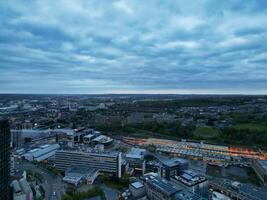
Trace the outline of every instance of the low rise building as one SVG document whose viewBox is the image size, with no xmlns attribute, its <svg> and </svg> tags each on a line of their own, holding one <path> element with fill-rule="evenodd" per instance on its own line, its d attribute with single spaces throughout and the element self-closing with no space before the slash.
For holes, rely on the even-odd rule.
<svg viewBox="0 0 267 200">
<path fill-rule="evenodd" d="M 81 166 L 73 166 L 66 170 L 65 175 L 63 179 L 63 181 L 67 182 L 76 186 L 83 183 L 88 184 L 93 184 L 93 183 L 97 177 L 99 172 L 99 170 L 94 168 L 85 168 Z"/>
<path fill-rule="evenodd" d="M 26 179 L 20 179 L 19 181 L 17 180 L 12 181 L 11 186 L 13 189 L 13 196 L 14 200 L 33 200 L 33 193 L 29 184 Z"/>
<path fill-rule="evenodd" d="M 138 198 L 145 196 L 146 192 L 144 184 L 138 181 L 134 182 L 129 185 L 129 189 L 133 197 Z"/>
<path fill-rule="evenodd" d="M 188 167 L 188 161 L 184 159 L 176 158 L 172 158 L 174 159 L 169 159 L 165 161 L 163 161 L 160 169 L 161 173 L 161 176 L 167 179 L 168 181 L 172 177 L 179 175 L 179 174 L 182 170 L 186 170 Z"/>
<path fill-rule="evenodd" d="M 208 182 L 206 177 L 195 172 L 196 171 L 188 170 L 184 170 L 180 172 L 180 174 L 173 177 L 171 177 L 171 182 L 178 185 L 179 186 L 185 188 L 189 191 L 196 193 L 202 196 L 208 195 L 206 194 L 208 193 L 207 188 Z"/>
<path fill-rule="evenodd" d="M 22 155 L 24 158 L 30 161 L 37 161 L 39 162 L 45 160 L 54 156 L 56 152 L 60 147 L 58 144 L 45 144 L 47 145 L 43 145 L 38 148 L 33 149 Z"/>
<path fill-rule="evenodd" d="M 146 190 L 148 199 L 155 200 L 173 200 L 178 192 L 182 190 L 181 188 L 178 188 L 169 182 L 165 179 L 159 177 L 155 177 L 151 176 L 146 182 Z"/>
</svg>

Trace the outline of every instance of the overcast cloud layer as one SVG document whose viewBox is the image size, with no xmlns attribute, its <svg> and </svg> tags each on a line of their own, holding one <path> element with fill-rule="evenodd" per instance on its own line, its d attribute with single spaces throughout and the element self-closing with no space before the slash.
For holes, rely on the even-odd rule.
<svg viewBox="0 0 267 200">
<path fill-rule="evenodd" d="M 16 1 L 10 0 L 0 2 L 0 93 L 7 93 L 251 93 L 267 94 L 267 0 L 198 0 L 170 1 L 164 0 L 102 1 L 98 0 L 72 1 L 65 0 L 37 1 Z"/>
</svg>

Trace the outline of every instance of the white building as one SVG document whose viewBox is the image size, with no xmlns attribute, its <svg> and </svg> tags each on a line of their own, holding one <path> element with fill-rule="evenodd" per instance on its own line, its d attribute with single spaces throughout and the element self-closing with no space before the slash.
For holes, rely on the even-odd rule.
<svg viewBox="0 0 267 200">
<path fill-rule="evenodd" d="M 13 188 L 13 194 L 14 200 L 33 200 L 33 193 L 29 184 L 26 179 L 23 179 L 23 178 L 18 181 L 16 180 L 12 181 L 11 185 Z"/>
<path fill-rule="evenodd" d="M 56 152 L 60 147 L 58 144 L 46 144 L 48 145 L 43 145 L 38 148 L 33 149 L 22 155 L 24 156 L 26 160 L 32 161 L 34 160 L 39 162 L 45 160 L 54 156 Z"/>
</svg>

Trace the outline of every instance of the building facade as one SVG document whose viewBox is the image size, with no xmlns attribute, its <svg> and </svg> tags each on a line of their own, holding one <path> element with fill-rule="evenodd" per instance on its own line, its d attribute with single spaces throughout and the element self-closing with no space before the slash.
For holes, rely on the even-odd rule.
<svg viewBox="0 0 267 200">
<path fill-rule="evenodd" d="M 121 158 L 121 153 L 94 153 L 88 152 L 74 151 L 58 150 L 55 155 L 55 165 L 59 170 L 63 170 L 65 171 L 69 167 L 77 165 L 82 167 L 93 168 L 97 169 L 101 172 L 112 173 L 116 175 L 117 177 L 121 178 L 121 167 L 122 163 Z"/>
<path fill-rule="evenodd" d="M 258 177 L 264 185 L 267 185 L 267 160 L 254 160 L 252 163 L 252 167 L 255 172 L 256 173 Z"/>
<path fill-rule="evenodd" d="M 11 138 L 9 124 L 7 120 L 0 120 L 0 200 L 8 200 L 10 199 L 9 194 L 9 183 L 10 165 L 10 146 Z"/>
<path fill-rule="evenodd" d="M 181 189 L 176 187 L 165 179 L 158 177 L 152 177 L 146 181 L 146 188 L 147 196 L 149 200 L 171 200 L 175 199 L 176 194 L 180 191 L 181 191 Z"/>
</svg>

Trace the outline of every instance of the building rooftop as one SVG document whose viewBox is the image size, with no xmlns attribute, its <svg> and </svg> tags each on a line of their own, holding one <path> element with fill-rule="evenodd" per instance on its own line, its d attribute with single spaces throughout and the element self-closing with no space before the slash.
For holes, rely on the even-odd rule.
<svg viewBox="0 0 267 200">
<path fill-rule="evenodd" d="M 20 182 L 20 185 L 24 192 L 32 192 L 31 188 L 28 182 L 26 182 L 28 181 L 24 179 L 20 179 L 19 184 Z"/>
<path fill-rule="evenodd" d="M 200 196 L 199 195 L 187 190 L 182 190 L 184 191 L 178 192 L 175 196 L 175 200 L 205 200 L 205 198 L 203 198 Z"/>
<path fill-rule="evenodd" d="M 179 176 L 175 176 L 175 180 L 177 180 L 184 184 L 188 186 L 192 186 L 203 182 L 207 180 L 205 176 L 199 174 L 191 170 L 184 170 L 184 172 L 183 170 Z"/>
<path fill-rule="evenodd" d="M 188 162 L 187 160 L 179 158 L 174 158 L 172 159 L 167 160 L 163 161 L 162 160 L 163 165 L 170 167 L 174 167 L 182 164 L 187 164 Z"/>
<path fill-rule="evenodd" d="M 137 189 L 143 187 L 144 185 L 140 182 L 139 181 L 131 183 L 132 186 Z"/>
<path fill-rule="evenodd" d="M 126 154 L 126 158 L 130 158 L 143 159 L 144 155 L 144 154 L 146 151 L 145 149 L 139 148 L 131 148 L 131 150 Z"/>
<path fill-rule="evenodd" d="M 257 186 L 245 183 L 233 182 L 227 179 L 216 179 L 211 182 L 211 185 L 216 184 L 216 185 L 220 185 L 221 187 L 226 189 L 230 191 L 234 191 L 237 192 L 244 197 L 248 198 L 246 199 L 257 200 L 261 200 L 266 199 L 267 193 L 267 189 L 263 187 L 257 187 Z"/>
<path fill-rule="evenodd" d="M 181 191 L 181 188 L 178 188 L 169 182 L 165 179 L 158 177 L 154 177 L 150 179 L 149 178 L 148 183 L 153 185 L 158 189 L 163 192 L 169 194 L 167 195 L 171 196 L 178 192 L 179 191 Z"/>
<path fill-rule="evenodd" d="M 59 153 L 63 152 L 65 153 L 77 155 L 78 154 L 83 154 L 88 155 L 88 154 L 92 156 L 94 155 L 96 156 L 111 157 L 117 157 L 120 153 L 114 151 L 110 152 L 86 152 L 82 151 L 66 150 L 58 150 L 57 149 L 56 154 Z"/>
<path fill-rule="evenodd" d="M 101 135 L 93 139 L 94 142 L 98 142 L 103 143 L 111 142 L 113 139 L 104 135 Z"/>
<path fill-rule="evenodd" d="M 90 139 L 95 136 L 93 134 L 89 134 L 83 137 L 86 138 Z"/>
<path fill-rule="evenodd" d="M 79 166 L 70 166 L 72 167 L 68 168 L 63 179 L 65 181 L 70 183 L 77 184 L 83 179 L 85 178 L 87 179 L 93 176 L 97 173 L 98 173 L 98 169 L 92 168 L 87 168 Z"/>
</svg>

